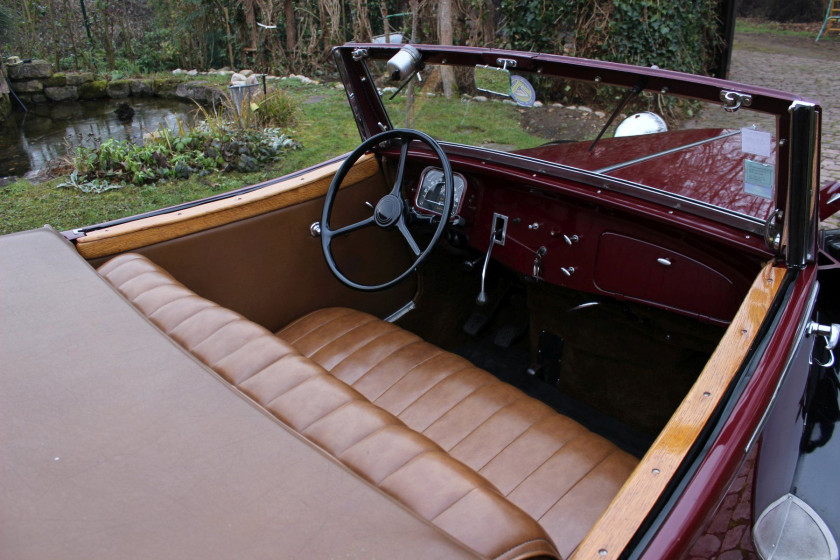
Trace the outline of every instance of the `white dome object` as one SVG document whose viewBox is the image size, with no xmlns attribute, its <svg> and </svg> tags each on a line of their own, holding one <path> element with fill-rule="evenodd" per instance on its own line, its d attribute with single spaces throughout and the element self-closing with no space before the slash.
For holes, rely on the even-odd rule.
<svg viewBox="0 0 840 560">
<path fill-rule="evenodd" d="M 627 118 L 617 126 L 614 137 L 623 137 L 665 132 L 668 130 L 666 123 L 660 116 L 652 112 L 644 112 L 634 114 Z"/>
</svg>

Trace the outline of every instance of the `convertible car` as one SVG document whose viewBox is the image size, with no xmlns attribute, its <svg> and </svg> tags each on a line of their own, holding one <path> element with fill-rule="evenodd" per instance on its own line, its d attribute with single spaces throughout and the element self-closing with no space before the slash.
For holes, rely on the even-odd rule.
<svg viewBox="0 0 840 560">
<path fill-rule="evenodd" d="M 685 556 L 712 518 L 747 457 L 755 456 L 751 531 L 755 549 L 764 558 L 837 558 L 840 515 L 838 369 L 834 354 L 840 331 L 840 230 L 819 229 L 819 222 L 840 209 L 840 183 L 820 184 L 820 106 L 797 95 L 675 72 L 558 56 L 477 48 L 370 43 L 342 45 L 333 53 L 362 142 L 352 153 L 295 174 L 191 203 L 60 233 L 48 227 L 0 237 L 0 386 L 2 515 L 0 553 L 5 558 L 676 558 Z"/>
</svg>

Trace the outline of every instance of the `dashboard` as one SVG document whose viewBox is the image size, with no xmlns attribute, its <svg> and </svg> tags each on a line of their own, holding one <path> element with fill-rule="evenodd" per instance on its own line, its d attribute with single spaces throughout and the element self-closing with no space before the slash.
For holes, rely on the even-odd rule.
<svg viewBox="0 0 840 560">
<path fill-rule="evenodd" d="M 486 254 L 489 250 L 492 258 L 530 279 L 578 290 L 646 303 L 719 324 L 726 324 L 734 314 L 752 279 L 750 268 L 723 256 L 727 251 L 715 250 L 705 242 L 669 227 L 650 223 L 633 214 L 600 206 L 496 176 L 455 173 L 453 210 L 450 219 L 451 229 L 473 249 Z M 424 167 L 414 189 L 414 206 L 418 213 L 441 216 L 444 201 L 443 172 L 439 167 Z M 491 231 L 503 231 L 495 242 L 491 242 Z"/>
</svg>

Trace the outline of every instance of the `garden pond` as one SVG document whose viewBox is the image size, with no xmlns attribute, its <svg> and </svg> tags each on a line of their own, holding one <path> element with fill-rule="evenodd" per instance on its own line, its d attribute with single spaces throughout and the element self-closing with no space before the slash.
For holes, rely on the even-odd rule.
<svg viewBox="0 0 840 560">
<path fill-rule="evenodd" d="M 50 161 L 58 160 L 67 155 L 69 149 L 76 146 L 85 146 L 91 148 L 110 138 L 142 143 L 143 134 L 156 131 L 163 127 L 176 131 L 180 122 L 184 125 L 193 123 L 200 115 L 200 110 L 194 102 L 153 97 L 146 98 L 109 99 L 36 105 L 29 108 L 29 112 L 14 111 L 7 122 L 0 129 L 0 178 L 12 176 L 32 176 L 47 167 Z M 116 114 L 117 106 L 127 103 L 135 113 L 130 120 L 121 120 Z"/>
</svg>

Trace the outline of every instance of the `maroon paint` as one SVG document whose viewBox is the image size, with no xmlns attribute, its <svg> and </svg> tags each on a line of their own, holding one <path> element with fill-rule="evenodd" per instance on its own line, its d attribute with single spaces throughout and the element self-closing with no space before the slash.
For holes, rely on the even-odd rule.
<svg viewBox="0 0 840 560">
<path fill-rule="evenodd" d="M 749 266 L 724 258 L 710 257 L 709 245 L 697 247 L 673 229 L 665 234 L 622 212 L 611 212 L 572 200 L 562 200 L 506 186 L 502 182 L 485 184 L 477 190 L 477 211 L 474 223 L 468 229 L 471 246 L 485 252 L 489 245 L 490 226 L 494 212 L 509 216 L 505 245 L 494 246 L 492 254 L 496 260 L 525 275 L 532 275 L 536 253 L 542 246 L 547 250 L 541 261 L 542 279 L 553 284 L 592 293 L 606 294 L 616 298 L 634 300 L 699 318 L 725 324 L 733 317 L 759 266 L 754 260 Z M 603 279 L 609 277 L 620 278 L 620 284 L 604 284 Z M 657 258 L 670 258 L 673 266 L 660 265 Z M 579 239 L 569 244 L 563 235 Z M 708 292 L 712 284 L 719 293 Z M 620 239 L 618 248 L 613 242 Z M 624 256 L 619 259 L 616 250 Z"/>
<path fill-rule="evenodd" d="M 675 210 L 625 194 L 580 184 L 550 175 L 534 173 L 469 157 L 449 155 L 452 167 L 470 177 L 467 196 L 477 190 L 475 180 L 479 179 L 481 184 L 498 182 L 511 186 L 517 186 L 524 191 L 541 192 L 545 195 L 560 197 L 564 200 L 572 200 L 613 211 L 637 215 L 660 226 L 661 231 L 673 235 L 676 230 L 681 229 L 697 234 L 697 239 L 702 242 L 715 241 L 749 256 L 766 260 L 772 257 L 761 236 L 747 234 L 736 228 L 702 217 Z M 409 159 L 414 162 L 425 162 L 434 166 L 438 160 L 429 151 L 411 148 L 409 152 Z M 396 160 L 399 150 L 392 149 L 382 153 L 387 159 Z"/>
<path fill-rule="evenodd" d="M 766 335 L 772 337 L 756 368 L 754 375 L 743 392 L 713 445 L 658 532 L 644 552 L 642 558 L 653 560 L 674 559 L 683 557 L 694 540 L 708 524 L 746 457 L 745 448 L 769 404 L 780 379 L 802 323 L 808 302 L 807 296 L 816 278 L 816 267 L 808 267 L 800 272 L 787 306 L 781 310 L 782 315 L 775 331 Z"/>
<path fill-rule="evenodd" d="M 702 76 L 666 70 L 640 67 L 624 64 L 557 55 L 474 47 L 413 44 L 423 55 L 424 62 L 437 64 L 464 65 L 486 64 L 497 66 L 498 57 L 516 60 L 516 71 L 531 71 L 589 81 L 599 78 L 601 83 L 631 87 L 637 84 L 641 78 L 647 79 L 644 90 L 658 92 L 664 88 L 672 94 L 711 101 L 719 103 L 720 89 L 735 90 L 753 95 L 751 109 L 778 115 L 786 112 L 791 103 L 803 98 L 786 92 Z M 341 48 L 345 49 L 362 48 L 367 49 L 372 57 L 378 59 L 388 59 L 404 45 L 394 45 L 367 43 L 349 45 Z"/>
<path fill-rule="evenodd" d="M 744 154 L 742 150 L 740 135 L 735 135 L 664 155 L 610 172 L 610 176 L 631 181 L 744 214 L 766 220 L 774 208 L 773 200 L 746 193 L 744 189 L 744 167 L 746 159 L 776 165 L 775 142 L 769 157 Z M 731 131 L 722 129 L 697 129 L 674 131 L 641 136 L 605 139 L 599 142 L 593 150 L 589 151 L 590 142 L 579 142 L 526 149 L 515 153 L 592 171 L 718 136 Z"/>
</svg>

